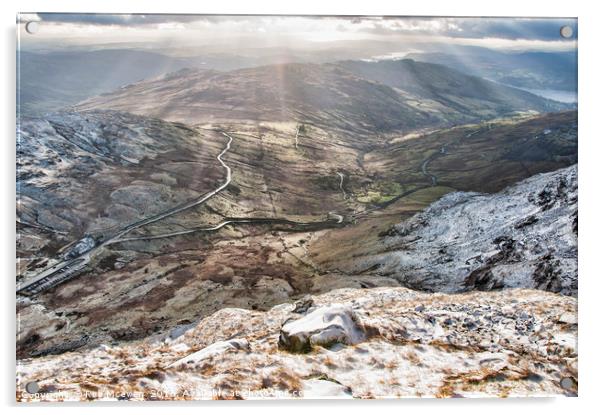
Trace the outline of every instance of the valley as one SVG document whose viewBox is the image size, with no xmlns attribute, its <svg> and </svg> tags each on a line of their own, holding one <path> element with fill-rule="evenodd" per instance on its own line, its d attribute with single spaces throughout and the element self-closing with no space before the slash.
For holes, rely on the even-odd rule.
<svg viewBox="0 0 602 415">
<path fill-rule="evenodd" d="M 50 113 L 32 113 L 19 118 L 17 149 L 17 356 L 21 375 L 47 377 L 57 367 L 71 367 L 66 360 L 115 358 L 109 366 L 59 378 L 66 391 L 95 381 L 116 392 L 122 387 L 146 390 L 147 378 L 183 380 L 191 369 L 191 383 L 258 388 L 263 385 L 228 375 L 229 367 L 193 362 L 187 353 L 243 353 L 263 365 L 292 366 L 291 375 L 270 374 L 264 383 L 290 379 L 278 388 L 317 388 L 315 376 L 337 377 L 358 397 L 389 397 L 409 392 L 411 384 L 383 386 L 373 390 L 351 381 L 338 366 L 321 361 L 334 352 L 361 361 L 358 371 L 368 370 L 368 356 L 400 377 L 417 352 L 428 364 L 419 370 L 430 379 L 413 391 L 418 395 L 453 396 L 455 386 L 503 396 L 513 390 L 529 394 L 543 389 L 563 393 L 554 377 L 575 375 L 576 322 L 558 317 L 575 310 L 577 295 L 577 106 L 553 101 L 436 64 L 404 60 L 374 62 L 345 60 L 323 63 L 282 63 L 224 70 L 180 67 L 89 97 Z M 318 347 L 313 365 L 282 339 L 287 321 L 302 320 L 315 312 L 314 297 L 321 307 L 337 310 L 339 299 L 354 310 L 335 317 L 357 323 L 359 336 Z M 505 345 L 474 346 L 483 339 L 458 319 L 457 299 L 490 335 L 502 329 Z M 524 343 L 548 369 L 539 384 L 530 377 L 539 367 L 519 357 L 521 348 L 512 342 Z M 490 373 L 502 374 L 509 387 L 487 384 L 481 390 L 467 378 Z M 524 336 L 538 337 L 536 343 L 557 348 L 562 358 L 543 353 Z M 478 360 L 496 352 L 503 366 L 484 369 Z M 135 360 L 137 368 L 118 381 L 115 373 Z M 533 312 L 526 318 L 511 300 L 513 294 Z M 404 353 L 404 363 L 381 351 L 389 347 Z M 457 369 L 468 358 L 472 376 Z M 258 323 L 256 332 L 245 323 L 247 316 Z M 226 359 L 234 374 L 242 368 Z M 535 335 L 535 323 L 546 326 Z M 407 330 L 410 319 L 419 326 Z"/>
<path fill-rule="evenodd" d="M 203 193 L 146 217 L 138 215 L 139 219 L 116 230 L 90 228 L 83 233 L 75 227 L 62 229 L 60 234 L 23 226 L 23 239 L 46 237 L 50 246 L 92 235 L 97 244 L 89 250 L 62 259 L 54 255 L 34 262 L 22 272 L 21 293 L 34 296 L 20 301 L 19 312 L 23 317 L 21 351 L 34 355 L 54 353 L 115 340 L 140 338 L 203 317 L 227 305 L 260 309 L 309 293 L 322 293 L 336 287 L 387 285 L 400 285 L 394 276 L 349 269 L 359 256 L 378 253 L 381 249 L 380 235 L 402 218 L 408 218 L 444 195 L 456 190 L 494 192 L 531 175 L 571 164 L 576 158 L 575 112 L 528 116 L 436 131 L 401 141 L 393 133 L 385 140 L 354 148 L 321 127 L 305 124 L 301 135 L 295 123 L 278 123 L 198 126 L 185 133 L 212 137 L 208 152 L 203 171 L 211 170 L 213 181 L 204 180 Z M 559 143 L 554 154 L 543 153 L 519 162 L 508 156 L 510 149 L 520 145 L 537 150 L 540 140 Z M 39 337 L 35 334 L 52 324 L 62 328 Z M 141 198 L 154 197 L 154 186 L 145 185 Z M 90 117 L 115 117 L 117 113 L 83 112 Z M 178 187 L 163 186 L 162 193 L 178 195 Z M 543 125 L 554 132 L 541 139 Z M 166 184 L 172 175 L 163 175 L 159 181 Z M 22 253 L 24 258 L 36 253 Z M 366 142 L 356 137 L 355 143 Z"/>
</svg>

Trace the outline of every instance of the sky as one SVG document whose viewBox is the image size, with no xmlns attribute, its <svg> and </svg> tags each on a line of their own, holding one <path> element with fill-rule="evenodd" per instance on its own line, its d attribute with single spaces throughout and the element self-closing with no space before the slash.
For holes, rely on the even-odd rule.
<svg viewBox="0 0 602 415">
<path fill-rule="evenodd" d="M 51 13 L 39 14 L 25 13 L 18 16 L 21 47 L 25 49 L 82 47 L 89 48 L 117 46 L 153 48 L 180 47 L 230 48 L 261 47 L 317 48 L 351 41 L 399 43 L 414 51 L 428 44 L 437 44 L 467 46 L 483 46 L 497 50 L 518 51 L 534 50 L 547 51 L 561 51 L 576 50 L 577 20 L 568 18 L 472 18 L 384 17 L 324 16 L 218 16 L 196 15 L 165 15 L 55 14 Z M 38 32 L 33 36 L 24 30 L 25 22 L 38 21 Z M 563 39 L 560 35 L 560 27 L 570 25 L 574 33 L 572 39 Z"/>
</svg>

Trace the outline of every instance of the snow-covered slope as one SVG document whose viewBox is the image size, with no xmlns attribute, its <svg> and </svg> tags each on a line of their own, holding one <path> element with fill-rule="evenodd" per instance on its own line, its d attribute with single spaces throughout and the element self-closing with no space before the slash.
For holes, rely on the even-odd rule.
<svg viewBox="0 0 602 415">
<path fill-rule="evenodd" d="M 519 289 L 449 295 L 421 293 L 404 288 L 375 288 L 371 289 L 341 289 L 313 298 L 313 303 L 300 308 L 286 303 L 265 312 L 227 308 L 203 319 L 184 333 L 180 331 L 164 337 L 19 361 L 17 398 L 21 400 L 154 399 L 232 399 L 318 397 L 359 398 L 413 396 L 526 396 L 573 395 L 577 393 L 576 298 L 537 290 Z M 30 395 L 23 388 L 33 378 L 40 384 L 40 395 Z M 306 340 L 309 348 L 290 349 Z"/>
<path fill-rule="evenodd" d="M 450 193 L 410 219 L 395 226 L 383 238 L 384 253 L 356 259 L 354 266 L 356 270 L 376 268 L 379 275 L 395 278 L 408 287 L 429 291 L 456 292 L 468 290 L 489 290 L 514 287 L 535 288 L 577 296 L 577 164 L 554 172 L 537 175 L 495 194 L 485 194 L 461 192 Z"/>
</svg>

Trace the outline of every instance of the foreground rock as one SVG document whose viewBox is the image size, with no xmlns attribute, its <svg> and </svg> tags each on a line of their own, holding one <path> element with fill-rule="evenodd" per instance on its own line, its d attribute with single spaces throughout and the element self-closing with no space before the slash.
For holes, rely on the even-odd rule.
<svg viewBox="0 0 602 415">
<path fill-rule="evenodd" d="M 332 306 L 320 308 L 300 319 L 288 322 L 282 327 L 279 339 L 279 345 L 284 349 L 293 352 L 308 352 L 315 346 L 322 346 L 327 347 L 337 344 L 342 344 L 351 345 L 360 342 L 364 336 L 364 332 L 358 324 L 356 316 L 349 307 L 336 305 Z"/>
<path fill-rule="evenodd" d="M 538 290 L 512 289 L 495 292 L 477 292 L 453 295 L 420 293 L 404 288 L 339 289 L 314 298 L 315 306 L 305 316 L 293 313 L 294 305 L 279 305 L 266 312 L 237 309 L 223 309 L 204 319 L 180 336 L 159 338 L 24 360 L 19 363 L 17 399 L 21 400 L 156 399 L 240 399 L 318 397 L 388 398 L 406 396 L 464 397 L 475 396 L 526 396 L 575 395 L 577 391 L 577 350 L 576 298 Z M 281 331 L 293 335 L 304 333 L 305 338 L 328 332 L 334 325 L 341 334 L 351 332 L 348 344 L 324 349 L 315 339 L 310 353 L 293 353 L 278 347 Z M 26 394 L 24 385 L 33 379 L 40 383 L 40 395 Z M 358 327 L 362 327 L 364 336 L 354 337 Z"/>
<path fill-rule="evenodd" d="M 383 239 L 386 253 L 360 258 L 354 266 L 360 270 L 376 267 L 379 275 L 396 278 L 405 286 L 428 291 L 456 292 L 468 290 L 490 290 L 506 288 L 536 288 L 576 296 L 578 291 L 577 282 L 577 164 L 554 172 L 537 175 L 495 194 L 457 192 L 446 195 L 422 212 L 392 228 Z"/>
</svg>

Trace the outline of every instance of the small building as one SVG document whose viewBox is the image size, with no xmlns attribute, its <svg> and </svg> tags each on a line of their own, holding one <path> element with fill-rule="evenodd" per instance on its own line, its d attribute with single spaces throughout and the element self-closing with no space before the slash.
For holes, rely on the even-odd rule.
<svg viewBox="0 0 602 415">
<path fill-rule="evenodd" d="M 86 235 L 81 239 L 71 248 L 65 253 L 64 257 L 67 259 L 75 258 L 93 249 L 96 245 L 96 241 L 91 235 Z"/>
</svg>

